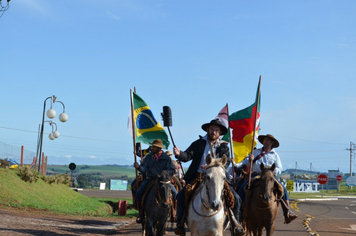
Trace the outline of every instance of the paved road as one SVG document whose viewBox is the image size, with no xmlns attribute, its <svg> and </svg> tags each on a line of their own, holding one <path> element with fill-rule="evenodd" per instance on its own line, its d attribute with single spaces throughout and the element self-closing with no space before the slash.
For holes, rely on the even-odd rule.
<svg viewBox="0 0 356 236">
<path fill-rule="evenodd" d="M 294 221 L 287 225 L 283 223 L 284 221 L 281 207 L 277 218 L 277 224 L 274 236 L 280 236 L 284 235 L 293 236 L 307 235 L 334 236 L 356 235 L 356 198 L 340 198 L 337 200 L 328 200 L 324 197 L 323 201 L 303 201 L 297 200 L 292 204 L 294 211 L 300 216 Z M 122 198 L 131 198 L 131 191 L 90 190 L 80 191 L 79 192 L 87 196 Z M 119 235 L 126 235 L 127 234 L 135 236 L 141 235 L 141 229 L 140 225 L 133 223 L 124 229 L 120 230 Z M 309 224 L 309 228 L 305 228 L 303 221 L 307 221 Z M 169 230 L 167 235 L 174 235 L 173 230 Z M 230 235 L 229 230 L 223 234 L 226 235 Z M 187 236 L 191 235 L 188 231 Z"/>
</svg>

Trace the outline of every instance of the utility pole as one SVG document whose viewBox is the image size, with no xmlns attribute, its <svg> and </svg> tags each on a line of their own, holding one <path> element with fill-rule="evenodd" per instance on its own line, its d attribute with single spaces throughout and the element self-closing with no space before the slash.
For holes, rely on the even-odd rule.
<svg viewBox="0 0 356 236">
<path fill-rule="evenodd" d="M 297 163 L 296 161 L 295 174 L 295 179 L 297 179 Z"/>
<path fill-rule="evenodd" d="M 350 150 L 350 176 L 352 176 L 352 165 L 353 165 L 352 161 L 352 157 L 353 151 L 356 149 L 353 148 L 355 144 L 354 145 L 351 141 L 350 144 L 350 149 L 346 149 L 349 150 Z M 350 189 L 352 189 L 352 186 L 350 186 Z"/>
</svg>

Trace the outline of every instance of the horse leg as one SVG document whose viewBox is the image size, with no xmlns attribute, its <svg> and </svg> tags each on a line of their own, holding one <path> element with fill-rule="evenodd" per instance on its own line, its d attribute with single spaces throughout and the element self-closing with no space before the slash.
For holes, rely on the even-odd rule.
<svg viewBox="0 0 356 236">
<path fill-rule="evenodd" d="M 155 235 L 159 236 L 163 236 L 164 235 L 166 222 L 168 218 L 168 214 L 166 218 L 165 216 L 164 219 L 160 220 L 158 224 L 156 224 L 157 234 Z"/>
<path fill-rule="evenodd" d="M 147 217 L 146 220 L 146 235 L 150 236 L 154 236 L 155 230 L 153 225 L 153 221 L 149 218 L 151 217 Z"/>
<path fill-rule="evenodd" d="M 272 236 L 275 230 L 275 225 L 276 227 L 275 220 L 274 223 L 273 221 L 269 227 L 266 227 L 266 235 L 268 236 Z"/>
</svg>

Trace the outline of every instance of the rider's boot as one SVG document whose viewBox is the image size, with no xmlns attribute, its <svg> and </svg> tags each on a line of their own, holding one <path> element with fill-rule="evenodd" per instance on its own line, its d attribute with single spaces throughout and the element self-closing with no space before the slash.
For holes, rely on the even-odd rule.
<svg viewBox="0 0 356 236">
<path fill-rule="evenodd" d="M 136 199 L 136 194 L 132 194 L 133 204 L 133 208 L 137 210 L 138 210 Z"/>
<path fill-rule="evenodd" d="M 137 207 L 139 212 L 139 215 L 136 220 L 136 223 L 142 223 L 142 220 L 144 216 L 143 211 L 143 205 L 142 207 L 140 203 L 137 203 Z"/>
<path fill-rule="evenodd" d="M 185 219 L 183 219 L 184 208 L 180 207 L 177 207 L 177 226 L 175 230 L 175 234 L 178 235 L 185 235 L 184 223 Z"/>
<path fill-rule="evenodd" d="M 291 210 L 290 212 L 289 201 L 290 200 L 285 200 L 281 199 L 283 212 L 285 220 L 284 224 L 288 224 L 298 217 L 298 215 L 294 214 Z"/>
<path fill-rule="evenodd" d="M 244 229 L 239 220 L 239 212 L 233 212 L 233 211 L 230 207 L 229 209 L 229 213 L 233 222 L 231 222 L 234 226 L 233 232 L 234 236 L 241 236 L 245 234 L 246 233 Z"/>
</svg>

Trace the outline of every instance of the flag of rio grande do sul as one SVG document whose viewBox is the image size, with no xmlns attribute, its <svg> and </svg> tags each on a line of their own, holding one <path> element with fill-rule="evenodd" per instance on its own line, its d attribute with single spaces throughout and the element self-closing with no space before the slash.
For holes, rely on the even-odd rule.
<svg viewBox="0 0 356 236">
<path fill-rule="evenodd" d="M 258 132 L 260 124 L 260 83 L 259 81 L 255 102 L 250 106 L 244 109 L 238 111 L 234 113 L 229 116 L 229 126 L 232 131 L 232 136 L 234 155 L 235 156 L 234 161 L 238 163 L 245 159 L 251 151 L 252 145 L 252 140 L 254 142 L 253 147 L 255 147 L 257 143 Z M 253 133 L 255 127 L 255 139 L 253 140 Z M 255 115 L 257 111 L 257 116 Z"/>
</svg>

